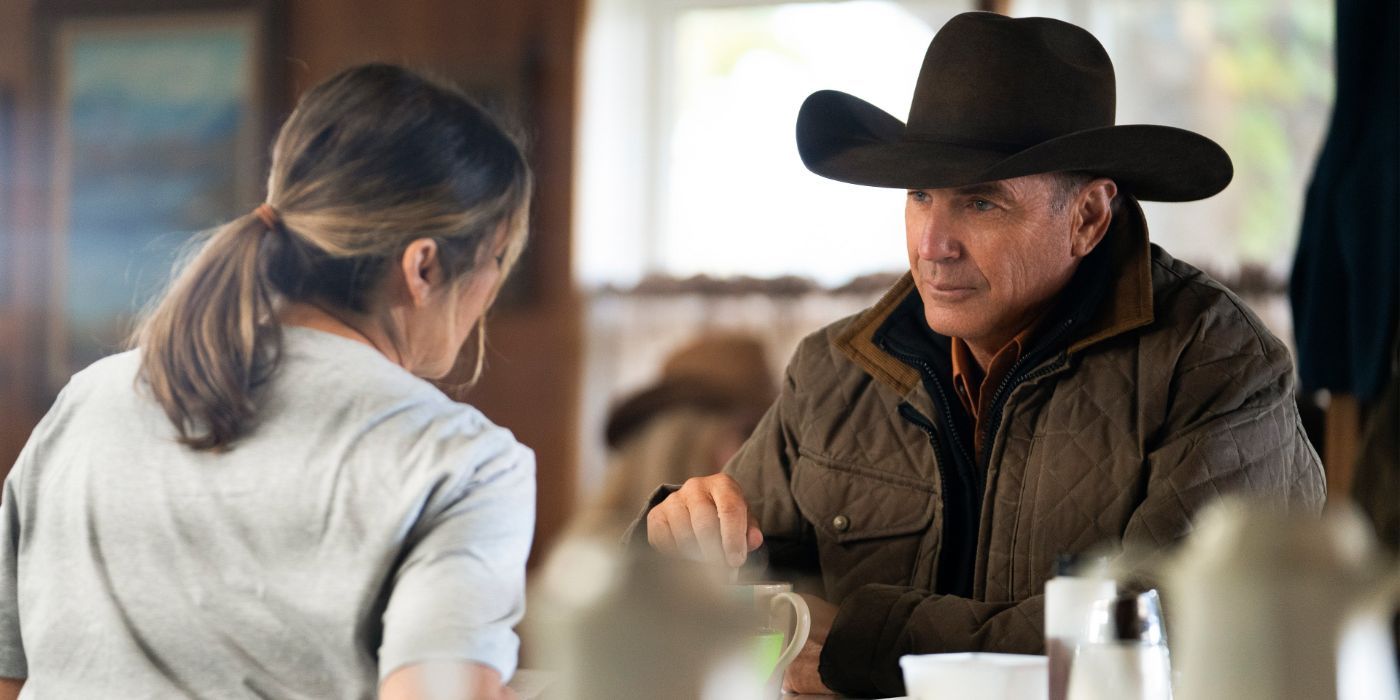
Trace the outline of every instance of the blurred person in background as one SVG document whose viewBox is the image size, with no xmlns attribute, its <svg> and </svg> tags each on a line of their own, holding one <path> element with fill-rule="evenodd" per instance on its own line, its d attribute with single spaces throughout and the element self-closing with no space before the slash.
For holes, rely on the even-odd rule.
<svg viewBox="0 0 1400 700">
<path fill-rule="evenodd" d="M 516 668 L 525 567 L 534 525 L 534 454 L 468 404 L 456 403 L 427 380 L 448 375 L 468 338 L 477 335 L 476 374 L 480 372 L 485 314 L 524 245 L 532 179 L 521 146 L 462 93 L 392 65 L 367 65 L 346 70 L 307 92 L 275 142 L 265 204 L 209 234 L 144 320 L 130 351 L 101 360 L 73 377 L 35 430 L 4 485 L 0 517 L 0 664 L 4 693 L 50 698 L 220 696 L 371 698 L 511 697 L 502 684 Z"/>
<path fill-rule="evenodd" d="M 658 484 L 679 484 L 692 477 L 713 474 L 722 468 L 745 441 L 777 395 L 777 386 L 761 341 L 751 336 L 735 332 L 714 332 L 696 338 L 673 351 L 664 362 L 658 381 L 618 402 L 610 412 L 604 434 L 610 453 L 605 482 L 597 499 L 582 511 L 579 523 L 592 534 L 619 536 Z"/>
<path fill-rule="evenodd" d="M 813 613 L 809 644 L 786 672 L 788 689 L 865 696 L 903 695 L 899 657 L 906 654 L 977 651 L 1043 653 L 1044 584 L 1057 557 L 1109 543 L 1153 549 L 1171 546 L 1188 533 L 1198 511 L 1222 493 L 1281 502 L 1303 510 L 1320 510 L 1326 493 L 1321 466 L 1298 421 L 1291 354 L 1238 297 L 1203 273 L 1151 244 L 1139 200 L 1188 201 L 1212 196 L 1228 185 L 1234 169 L 1226 152 L 1202 135 L 1162 125 L 1115 125 L 1115 76 L 1108 54 L 1089 32 L 1058 20 L 966 12 L 951 19 L 932 40 L 918 78 L 907 124 L 855 96 L 827 90 L 809 96 L 797 116 L 797 148 L 810 171 L 841 182 L 904 189 L 909 272 L 875 306 L 807 337 L 790 360 L 779 399 L 723 473 L 657 493 L 639 534 L 658 550 L 740 566 L 750 551 L 765 545 L 771 571 L 804 587 Z"/>
</svg>

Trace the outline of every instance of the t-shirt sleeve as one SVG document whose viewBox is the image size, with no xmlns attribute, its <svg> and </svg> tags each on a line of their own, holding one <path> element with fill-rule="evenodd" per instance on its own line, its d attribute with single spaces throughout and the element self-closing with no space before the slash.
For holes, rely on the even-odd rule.
<svg viewBox="0 0 1400 700">
<path fill-rule="evenodd" d="M 379 653 L 380 680 L 402 666 L 431 661 L 456 660 L 482 663 L 496 669 L 505 680 L 514 675 L 520 643 L 513 629 L 524 614 L 525 567 L 533 535 L 535 507 L 534 454 L 501 429 L 494 428 L 448 453 L 448 459 L 459 462 L 427 498 L 421 518 L 407 545 L 408 549 L 394 577 L 383 619 L 383 637 Z"/>
<path fill-rule="evenodd" d="M 26 654 L 22 643 L 18 602 L 18 554 L 20 534 L 20 522 L 16 495 L 18 491 L 17 484 L 29 451 L 25 450 L 5 481 L 0 501 L 0 678 L 26 678 L 28 674 Z"/>
<path fill-rule="evenodd" d="M 34 468 L 39 454 L 51 436 L 59 432 L 66 415 L 67 398 L 73 390 L 72 380 L 56 398 L 50 409 L 33 429 L 27 442 L 5 478 L 0 498 L 0 678 L 28 678 L 27 656 L 22 642 L 19 603 L 19 557 L 21 542 L 23 515 L 21 507 L 22 481 Z"/>
</svg>

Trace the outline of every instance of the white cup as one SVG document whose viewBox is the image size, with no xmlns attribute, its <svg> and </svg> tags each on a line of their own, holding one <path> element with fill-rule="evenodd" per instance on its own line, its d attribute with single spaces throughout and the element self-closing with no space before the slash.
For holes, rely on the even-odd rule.
<svg viewBox="0 0 1400 700">
<path fill-rule="evenodd" d="M 972 652 L 902 656 L 900 661 L 907 694 L 914 700 L 947 700 L 954 697 L 963 700 L 1044 700 L 1048 695 L 1048 677 L 1046 656 Z"/>
<path fill-rule="evenodd" d="M 747 584 L 736 584 L 729 587 L 733 595 L 743 604 L 753 606 L 756 633 L 761 636 L 781 635 L 784 640 L 775 663 L 762 644 L 753 651 L 759 656 L 755 660 L 765 667 L 770 663 L 775 664 L 771 671 L 767 671 L 766 685 L 780 687 L 785 670 L 802 650 L 809 636 L 811 623 L 810 609 L 800 595 L 793 593 L 791 584 L 780 582 L 762 582 Z"/>
</svg>

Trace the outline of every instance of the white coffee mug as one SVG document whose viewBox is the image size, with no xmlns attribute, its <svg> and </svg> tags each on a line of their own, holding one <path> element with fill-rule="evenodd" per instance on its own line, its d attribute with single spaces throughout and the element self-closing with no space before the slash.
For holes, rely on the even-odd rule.
<svg viewBox="0 0 1400 700">
<path fill-rule="evenodd" d="M 737 600 L 753 607 L 755 620 L 754 659 L 767 676 L 766 685 L 780 685 L 786 669 L 802 650 L 809 636 L 811 623 L 810 609 L 800 595 L 793 593 L 791 584 L 780 582 L 761 582 L 749 584 L 737 584 L 729 586 Z"/>
</svg>

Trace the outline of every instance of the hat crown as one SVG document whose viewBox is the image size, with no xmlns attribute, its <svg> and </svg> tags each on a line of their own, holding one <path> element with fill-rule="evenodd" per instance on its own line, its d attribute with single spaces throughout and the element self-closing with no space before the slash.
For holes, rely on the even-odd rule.
<svg viewBox="0 0 1400 700">
<path fill-rule="evenodd" d="M 976 12 L 960 14 L 943 26 L 929 45 L 915 88 L 904 139 L 959 143 L 1011 153 L 1059 136 L 1115 124 L 1116 95 L 1114 70 L 1107 52 L 1089 32 L 1071 24 L 1048 18 L 1011 18 L 992 13 Z"/>
</svg>

